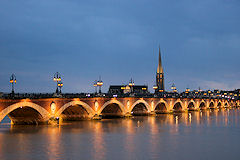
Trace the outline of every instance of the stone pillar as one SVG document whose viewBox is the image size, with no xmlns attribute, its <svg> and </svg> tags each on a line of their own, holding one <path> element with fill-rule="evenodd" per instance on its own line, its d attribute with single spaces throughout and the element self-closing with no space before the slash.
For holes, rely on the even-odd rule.
<svg viewBox="0 0 240 160">
<path fill-rule="evenodd" d="M 100 115 L 100 113 L 98 113 L 99 105 L 97 101 L 97 99 L 94 104 L 95 112 L 97 113 L 91 118 L 94 120 L 101 120 L 102 118 Z"/>
</svg>

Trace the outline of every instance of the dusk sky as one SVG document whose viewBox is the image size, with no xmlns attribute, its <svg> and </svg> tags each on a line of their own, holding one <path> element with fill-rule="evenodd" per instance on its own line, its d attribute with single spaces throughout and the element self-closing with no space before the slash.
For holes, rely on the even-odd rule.
<svg viewBox="0 0 240 160">
<path fill-rule="evenodd" d="M 10 92 L 9 76 L 13 73 L 17 76 L 16 92 L 55 92 L 55 84 L 52 80 L 54 73 L 59 71 L 62 75 L 64 85 L 63 92 L 94 92 L 93 82 L 100 74 L 104 83 L 103 91 L 107 92 L 110 84 L 127 84 L 132 77 L 136 84 L 145 84 L 149 86 L 151 92 L 153 92 L 152 86 L 154 85 L 158 58 L 158 47 L 160 43 L 165 77 L 166 90 L 170 90 L 172 83 L 181 91 L 188 87 L 192 89 L 225 89 L 229 90 L 240 88 L 240 73 L 239 69 L 240 51 L 240 0 L 203 0 L 199 1 L 189 0 L 90 0 L 86 1 L 72 0 L 0 0 L 0 92 Z"/>
</svg>

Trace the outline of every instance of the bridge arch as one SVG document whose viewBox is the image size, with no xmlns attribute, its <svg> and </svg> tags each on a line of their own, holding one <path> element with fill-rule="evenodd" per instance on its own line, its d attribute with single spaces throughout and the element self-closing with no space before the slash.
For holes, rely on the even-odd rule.
<svg viewBox="0 0 240 160">
<path fill-rule="evenodd" d="M 225 102 L 224 103 L 224 107 L 227 107 L 225 108 L 229 107 L 229 103 L 227 101 Z"/>
<path fill-rule="evenodd" d="M 203 99 L 201 102 L 200 100 L 199 107 L 201 109 L 206 109 L 207 108 L 206 103 Z"/>
<path fill-rule="evenodd" d="M 149 104 L 144 100 L 140 99 L 141 100 L 137 100 L 131 107 L 130 110 L 131 113 L 132 111 L 136 105 L 140 104 L 144 104 L 144 105 L 149 113 L 151 110 L 151 108 Z"/>
<path fill-rule="evenodd" d="M 13 104 L 9 106 L 0 112 L 0 122 L 1 122 L 3 118 L 7 116 L 8 114 L 12 113 L 17 110 L 23 108 L 21 107 L 25 107 L 23 109 L 28 109 L 31 112 L 35 112 L 41 116 L 41 122 L 45 122 L 49 120 L 50 116 L 50 113 L 45 109 L 39 105 L 31 102 L 19 102 L 14 104 Z"/>
<path fill-rule="evenodd" d="M 220 101 L 218 101 L 217 106 L 219 108 L 223 107 L 222 106 L 222 102 Z"/>
<path fill-rule="evenodd" d="M 209 106 L 207 107 L 211 108 L 215 108 L 214 101 L 210 101 Z"/>
<path fill-rule="evenodd" d="M 110 100 L 104 103 L 102 107 L 99 109 L 98 114 L 101 114 L 102 112 L 108 105 L 113 104 L 117 104 L 121 110 L 123 114 L 124 112 L 125 114 L 125 109 L 123 104 L 117 100 L 113 99 L 114 100 Z"/>
<path fill-rule="evenodd" d="M 187 105 L 188 110 L 194 110 L 196 108 L 196 104 L 194 100 L 190 100 Z"/>
<path fill-rule="evenodd" d="M 167 112 L 169 107 L 167 102 L 163 100 L 161 100 L 158 102 L 157 103 L 154 107 L 153 110 L 157 113 L 163 113 Z"/>
<path fill-rule="evenodd" d="M 172 107 L 174 108 L 172 108 L 174 112 L 175 111 L 182 111 L 184 107 L 183 102 L 181 100 L 177 100 Z"/>
<path fill-rule="evenodd" d="M 73 101 L 69 102 L 65 104 L 56 112 L 55 117 L 60 117 L 60 116 L 68 107 L 76 105 L 80 105 L 86 110 L 89 115 L 89 116 L 93 116 L 95 112 L 94 111 L 88 104 L 82 101 Z"/>
</svg>

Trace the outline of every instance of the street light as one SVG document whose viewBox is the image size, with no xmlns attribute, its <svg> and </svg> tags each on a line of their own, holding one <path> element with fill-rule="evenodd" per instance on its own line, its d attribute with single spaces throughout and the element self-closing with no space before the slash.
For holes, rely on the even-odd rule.
<svg viewBox="0 0 240 160">
<path fill-rule="evenodd" d="M 97 80 L 95 80 L 93 85 L 95 88 L 95 93 L 97 93 L 97 88 L 98 84 L 97 86 Z"/>
<path fill-rule="evenodd" d="M 60 86 L 58 85 L 60 81 L 61 83 L 62 78 L 61 80 L 61 76 L 59 72 L 56 72 L 54 75 L 53 82 L 54 80 L 57 84 L 56 93 L 58 94 L 59 92 L 58 87 Z"/>
<path fill-rule="evenodd" d="M 171 85 L 171 90 L 176 93 L 177 91 L 175 84 L 173 83 L 172 87 Z"/>
<path fill-rule="evenodd" d="M 133 79 L 131 78 L 130 82 L 129 80 L 129 85 L 131 89 L 131 92 L 133 92 L 133 87 L 135 84 Z"/>
<path fill-rule="evenodd" d="M 16 77 L 13 73 L 10 78 L 10 82 L 12 85 L 12 95 L 14 95 L 14 82 L 16 85 L 17 79 L 16 81 Z"/>
<path fill-rule="evenodd" d="M 156 90 L 158 89 L 158 86 L 153 86 L 153 89 Z"/>
<path fill-rule="evenodd" d="M 103 84 L 103 80 L 102 82 L 101 77 L 99 77 L 99 80 L 97 82 L 97 86 L 99 86 L 99 93 L 101 93 L 101 87 Z"/>
<path fill-rule="evenodd" d="M 185 93 L 189 93 L 190 91 L 190 89 L 188 88 L 186 88 Z"/>
<path fill-rule="evenodd" d="M 58 87 L 60 88 L 60 92 L 58 93 L 62 93 L 61 88 L 63 87 L 63 83 L 61 82 L 62 81 L 58 82 Z"/>
</svg>

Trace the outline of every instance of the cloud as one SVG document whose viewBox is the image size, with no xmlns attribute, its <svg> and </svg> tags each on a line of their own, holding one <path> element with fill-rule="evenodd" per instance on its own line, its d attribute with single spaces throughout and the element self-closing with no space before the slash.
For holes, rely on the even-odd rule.
<svg viewBox="0 0 240 160">
<path fill-rule="evenodd" d="M 138 77 L 134 80 L 140 83 L 148 83 L 152 86 L 155 80 L 155 75 L 157 64 L 158 45 L 161 45 L 166 82 L 169 86 L 174 82 L 178 88 L 184 89 L 189 85 L 192 89 L 202 85 L 207 89 L 211 88 L 230 89 L 238 87 L 240 50 L 240 23 L 239 19 L 240 11 L 239 1 L 228 2 L 215 0 L 211 1 L 207 0 L 192 2 L 188 0 L 178 1 L 149 1 L 145 0 L 135 1 L 124 0 L 120 1 L 79 1 L 75 0 L 63 1 L 18 1 L 0 1 L 0 66 L 1 70 L 0 89 L 8 91 L 7 81 L 9 73 L 18 73 L 18 77 L 32 80 L 17 86 L 20 91 L 52 91 L 52 88 L 45 84 L 53 72 L 60 71 L 66 80 L 64 84 L 64 91 L 82 91 L 93 90 L 89 85 L 99 75 L 103 76 L 106 91 L 109 84 L 117 84 L 128 81 L 132 77 Z M 42 78 L 35 78 L 31 73 L 35 73 Z M 39 88 L 38 84 L 45 86 Z"/>
</svg>

